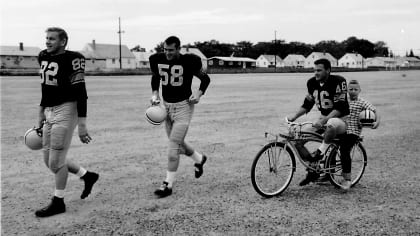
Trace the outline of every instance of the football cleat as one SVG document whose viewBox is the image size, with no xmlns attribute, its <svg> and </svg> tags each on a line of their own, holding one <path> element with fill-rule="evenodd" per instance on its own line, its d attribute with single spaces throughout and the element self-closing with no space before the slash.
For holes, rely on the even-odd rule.
<svg viewBox="0 0 420 236">
<path fill-rule="evenodd" d="M 160 104 L 158 105 L 153 105 L 146 109 L 145 116 L 146 120 L 150 123 L 154 125 L 159 125 L 166 119 L 167 115 L 166 109 L 164 105 Z"/>
<path fill-rule="evenodd" d="M 38 128 L 35 128 L 35 127 L 26 131 L 26 132 L 24 136 L 24 142 L 26 146 L 32 150 L 38 150 L 42 149 L 42 137 L 43 133 L 42 132 L 42 127 Z"/>
<path fill-rule="evenodd" d="M 208 158 L 204 155 L 203 154 L 201 163 L 196 163 L 194 164 L 195 168 L 195 176 L 196 178 L 200 178 L 203 173 L 203 167 L 207 159 Z"/>
<path fill-rule="evenodd" d="M 96 173 L 87 171 L 85 175 L 80 178 L 84 181 L 85 185 L 85 187 L 81 195 L 81 199 L 85 199 L 91 192 L 93 186 L 97 181 L 99 177 L 100 176 Z"/>
<path fill-rule="evenodd" d="M 299 186 L 303 186 L 315 181 L 319 178 L 319 174 L 311 171 L 308 171 L 307 175 L 306 175 L 305 179 L 302 180 L 299 184 Z"/>
<path fill-rule="evenodd" d="M 164 181 L 162 185 L 157 189 L 156 189 L 154 193 L 161 198 L 168 196 L 172 194 L 172 188 L 170 188 L 168 187 L 168 183 Z"/>
<path fill-rule="evenodd" d="M 66 210 L 66 206 L 65 206 L 63 198 L 59 198 L 55 196 L 54 196 L 50 204 L 46 207 L 36 211 L 35 214 L 38 217 L 47 217 L 62 213 L 64 213 Z"/>
</svg>

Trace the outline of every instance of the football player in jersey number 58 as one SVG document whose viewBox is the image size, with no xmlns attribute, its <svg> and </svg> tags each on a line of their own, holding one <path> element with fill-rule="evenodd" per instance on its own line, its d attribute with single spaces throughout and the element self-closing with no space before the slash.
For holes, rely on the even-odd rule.
<svg viewBox="0 0 420 236">
<path fill-rule="evenodd" d="M 64 193 L 68 176 L 68 172 L 75 174 L 83 180 L 85 186 L 81 196 L 82 200 L 90 194 L 93 185 L 98 179 L 99 175 L 93 172 L 88 171 L 72 161 L 65 158 L 67 154 L 75 127 L 78 126 L 78 131 L 79 137 L 82 143 L 88 143 L 92 140 L 88 133 L 86 125 L 87 103 L 87 95 L 84 77 L 85 58 L 79 53 L 65 50 L 68 40 L 67 34 L 62 28 L 53 27 L 46 30 L 46 45 L 47 49 L 40 52 L 38 59 L 40 65 L 41 85 L 42 95 L 39 112 L 39 126 L 43 126 L 43 151 L 45 164 L 55 174 L 55 189 L 54 196 L 51 203 L 47 206 L 35 212 L 36 216 L 41 217 L 46 217 L 65 212 Z"/>
<path fill-rule="evenodd" d="M 180 54 L 180 41 L 176 36 L 171 36 L 164 41 L 164 53 L 156 53 L 149 58 L 152 75 L 151 83 L 152 91 L 152 104 L 156 104 L 160 102 L 159 91 L 160 84 L 162 84 L 162 91 L 163 103 L 165 106 L 168 114 L 165 123 L 166 132 L 169 139 L 167 175 L 165 180 L 161 186 L 154 193 L 160 197 L 165 197 L 172 194 L 172 189 L 179 163 L 180 154 L 184 154 L 192 158 L 195 163 L 195 177 L 198 178 L 203 174 L 203 166 L 207 159 L 207 157 L 195 151 L 191 145 L 184 141 L 192 116 L 195 104 L 199 102 L 201 97 L 205 92 L 210 82 L 209 76 L 202 71 L 202 67 L 201 58 L 192 54 Z M 195 76 L 201 80 L 200 85 L 198 90 L 193 92 L 191 88 L 193 76 Z"/>
</svg>

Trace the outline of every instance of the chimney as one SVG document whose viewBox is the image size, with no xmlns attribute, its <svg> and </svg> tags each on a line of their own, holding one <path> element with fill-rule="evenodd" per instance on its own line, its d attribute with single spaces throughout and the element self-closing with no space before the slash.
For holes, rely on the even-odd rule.
<svg viewBox="0 0 420 236">
<path fill-rule="evenodd" d="M 23 42 L 20 42 L 19 45 L 19 49 L 20 51 L 24 51 Z"/>
<path fill-rule="evenodd" d="M 92 41 L 92 46 L 93 50 L 96 50 L 96 43 L 94 38 Z"/>
</svg>

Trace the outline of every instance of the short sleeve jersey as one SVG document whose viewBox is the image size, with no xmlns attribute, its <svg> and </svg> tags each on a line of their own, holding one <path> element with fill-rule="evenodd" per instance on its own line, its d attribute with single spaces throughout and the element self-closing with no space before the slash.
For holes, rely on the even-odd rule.
<svg viewBox="0 0 420 236">
<path fill-rule="evenodd" d="M 85 65 L 85 58 L 80 53 L 71 51 L 66 51 L 62 54 L 52 55 L 45 50 L 39 52 L 38 61 L 40 65 L 40 70 L 42 93 L 42 97 L 40 105 L 44 107 L 49 107 L 59 105 L 66 102 L 72 101 L 76 101 L 78 97 L 83 96 L 87 98 L 85 91 L 84 80 L 74 76 L 79 73 L 84 73 Z M 80 83 L 83 83 L 83 95 L 77 94 L 80 90 L 74 88 L 78 86 L 80 87 Z"/>
<path fill-rule="evenodd" d="M 172 103 L 179 102 L 187 99 L 191 96 L 192 92 L 191 88 L 193 76 L 200 72 L 202 68 L 201 58 L 193 54 L 180 54 L 179 58 L 168 61 L 164 53 L 156 53 L 149 57 L 151 70 L 153 74 L 152 79 L 152 89 L 157 89 L 159 88 L 153 88 L 153 84 L 159 85 L 159 78 L 162 85 L 162 94 L 164 101 Z"/>
<path fill-rule="evenodd" d="M 308 94 L 312 97 L 310 101 L 307 98 L 302 106 L 302 107 L 309 111 L 311 110 L 315 103 L 322 115 L 327 116 L 332 110 L 336 110 L 340 111 L 340 118 L 349 114 L 349 105 L 347 99 L 347 85 L 346 81 L 343 77 L 336 75 L 329 75 L 328 79 L 321 85 L 314 76 L 308 80 L 307 84 Z"/>
<path fill-rule="evenodd" d="M 352 134 L 356 134 L 354 135 L 360 136 L 362 130 L 362 126 L 359 120 L 359 114 L 364 110 L 368 109 L 373 111 L 376 112 L 376 108 L 370 103 L 362 98 L 358 98 L 357 100 L 351 101 L 349 103 L 350 109 L 350 113 L 349 118 L 347 122 L 348 126 L 347 127 L 347 133 Z"/>
</svg>

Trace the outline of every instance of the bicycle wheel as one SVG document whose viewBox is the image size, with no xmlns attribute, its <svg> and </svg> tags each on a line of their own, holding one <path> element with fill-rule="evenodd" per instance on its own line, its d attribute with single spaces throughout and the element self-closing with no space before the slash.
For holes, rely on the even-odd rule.
<svg viewBox="0 0 420 236">
<path fill-rule="evenodd" d="M 284 142 L 273 142 L 264 146 L 257 154 L 253 161 L 251 171 L 251 178 L 252 184 L 257 193 L 265 197 L 272 197 L 280 194 L 287 188 L 291 181 L 296 167 L 296 165 L 293 153 L 289 148 L 284 149 Z"/>
<path fill-rule="evenodd" d="M 352 177 L 351 184 L 352 182 L 352 187 L 358 183 L 362 177 L 364 173 L 367 162 L 367 157 L 366 152 L 364 148 L 361 143 L 357 143 L 352 149 L 350 154 L 351 158 L 351 169 Z M 331 169 L 328 172 L 330 178 L 330 182 L 335 186 L 341 188 L 341 181 L 343 180 L 342 175 L 342 171 L 340 155 L 339 149 L 335 148 L 327 159 L 327 168 Z"/>
</svg>

